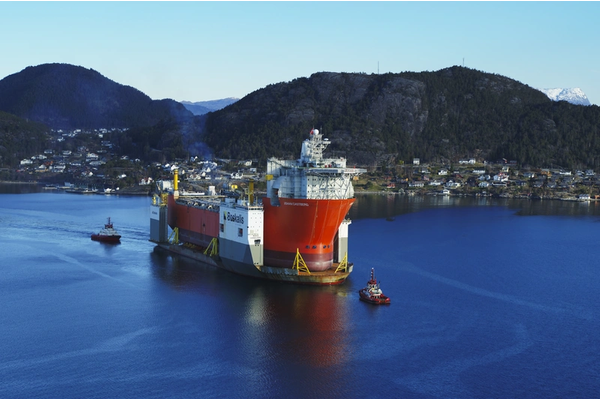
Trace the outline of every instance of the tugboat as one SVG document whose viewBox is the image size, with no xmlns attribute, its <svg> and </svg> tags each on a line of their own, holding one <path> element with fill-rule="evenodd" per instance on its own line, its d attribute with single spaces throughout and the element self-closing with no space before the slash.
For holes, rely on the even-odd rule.
<svg viewBox="0 0 600 400">
<path fill-rule="evenodd" d="M 360 300 L 373 304 L 378 304 L 376 305 L 385 304 L 390 304 L 390 299 L 388 296 L 384 295 L 377 281 L 374 276 L 374 270 L 372 267 L 371 272 L 371 279 L 367 282 L 367 286 L 364 288 L 359 290 Z"/>
<path fill-rule="evenodd" d="M 110 217 L 108 217 L 108 223 L 106 223 L 103 229 L 97 234 L 91 234 L 91 240 L 107 243 L 120 243 L 120 239 L 121 237 L 113 227 Z"/>
</svg>

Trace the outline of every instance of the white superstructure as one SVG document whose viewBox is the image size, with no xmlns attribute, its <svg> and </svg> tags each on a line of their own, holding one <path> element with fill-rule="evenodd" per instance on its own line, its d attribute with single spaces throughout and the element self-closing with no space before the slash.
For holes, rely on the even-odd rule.
<svg viewBox="0 0 600 400">
<path fill-rule="evenodd" d="M 330 143 L 329 139 L 324 139 L 317 129 L 313 129 L 310 134 L 310 138 L 303 141 L 300 159 L 296 160 L 282 160 L 275 158 L 270 158 L 267 163 L 267 174 L 268 178 L 267 189 L 267 196 L 276 202 L 278 198 L 313 199 L 346 199 L 354 197 L 354 190 L 351 182 L 353 177 L 367 171 L 359 168 L 347 168 L 345 157 L 323 159 L 323 152 Z"/>
</svg>

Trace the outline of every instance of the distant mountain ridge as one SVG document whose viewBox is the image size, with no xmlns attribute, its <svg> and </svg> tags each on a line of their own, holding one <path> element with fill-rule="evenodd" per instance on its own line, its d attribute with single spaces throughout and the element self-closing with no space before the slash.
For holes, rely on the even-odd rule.
<svg viewBox="0 0 600 400">
<path fill-rule="evenodd" d="M 216 111 L 226 107 L 227 106 L 234 103 L 240 99 L 231 97 L 222 99 L 207 101 L 192 102 L 186 101 L 180 101 L 184 106 L 195 115 L 203 115 L 209 112 Z"/>
<path fill-rule="evenodd" d="M 553 88 L 551 89 L 539 89 L 544 93 L 553 101 L 566 101 L 572 104 L 581 105 L 591 105 L 589 100 L 583 91 L 579 88 Z"/>
</svg>

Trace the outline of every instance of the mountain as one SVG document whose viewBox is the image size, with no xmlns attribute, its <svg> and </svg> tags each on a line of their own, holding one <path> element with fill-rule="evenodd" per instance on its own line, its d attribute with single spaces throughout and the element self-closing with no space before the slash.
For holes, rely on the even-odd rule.
<svg viewBox="0 0 600 400">
<path fill-rule="evenodd" d="M 219 110 L 229 105 L 234 103 L 240 99 L 237 98 L 227 98 L 223 99 L 207 101 L 194 102 L 184 101 L 180 102 L 190 111 L 195 115 L 203 115 L 209 112 Z"/>
<path fill-rule="evenodd" d="M 544 93 L 553 101 L 566 101 L 572 104 L 581 105 L 591 105 L 587 97 L 583 91 L 579 88 L 571 88 L 567 89 L 559 88 L 555 88 L 551 89 L 539 89 Z"/>
<path fill-rule="evenodd" d="M 302 141 L 312 128 L 318 128 L 330 139 L 329 154 L 346 157 L 350 165 L 381 167 L 411 162 L 414 157 L 424 162 L 457 163 L 460 159 L 473 157 L 480 161 L 505 158 L 523 165 L 599 169 L 600 162 L 600 107 L 593 105 L 585 107 L 562 101 L 553 101 L 540 91 L 507 77 L 457 66 L 435 71 L 377 74 L 322 72 L 259 89 L 221 109 L 196 116 L 181 104 L 171 100 L 155 101 L 136 89 L 113 82 L 93 70 L 65 64 L 45 64 L 29 68 L 0 80 L 0 109 L 25 120 L 14 120 L 9 116 L 3 134 L 11 140 L 0 143 L 0 156 L 15 159 L 20 141 L 39 128 L 24 124 L 28 121 L 42 123 L 53 128 L 130 128 L 109 138 L 115 151 L 149 161 L 168 161 L 193 155 L 256 160 L 263 166 L 268 157 L 296 157 Z"/>
<path fill-rule="evenodd" d="M 229 158 L 252 158 L 264 161 L 268 156 L 294 157 L 311 128 L 318 128 L 331 140 L 330 152 L 347 157 L 350 164 L 369 165 L 391 165 L 419 158 L 424 162 L 458 162 L 461 158 L 474 157 L 479 160 L 495 160 L 504 158 L 535 166 L 561 165 L 596 168 L 600 166 L 600 110 L 597 106 L 584 107 L 562 102 L 553 102 L 542 92 L 510 78 L 457 66 L 436 71 L 377 74 L 318 72 L 308 77 L 271 85 L 250 94 L 226 108 L 207 115 L 203 138 L 218 156 Z"/>
<path fill-rule="evenodd" d="M 0 110 L 34 121 L 42 123 L 56 129 L 91 128 L 129 128 L 154 125 L 162 120 L 174 119 L 178 121 L 190 121 L 194 115 L 182 105 L 174 100 L 154 100 L 138 90 L 112 81 L 93 70 L 67 64 L 45 64 L 28 68 L 0 80 Z"/>
</svg>

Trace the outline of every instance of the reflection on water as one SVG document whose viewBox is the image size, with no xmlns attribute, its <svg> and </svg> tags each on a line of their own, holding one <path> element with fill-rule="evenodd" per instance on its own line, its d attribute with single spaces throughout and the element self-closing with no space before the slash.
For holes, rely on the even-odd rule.
<svg viewBox="0 0 600 400">
<path fill-rule="evenodd" d="M 577 216 L 600 216 L 600 202 L 586 202 L 550 200 L 507 199 L 484 197 L 432 196 L 418 196 L 382 194 L 377 195 L 371 194 L 356 194 L 356 200 L 349 213 L 350 219 L 384 218 L 391 219 L 397 215 L 412 213 L 431 208 L 458 207 L 501 206 L 516 210 L 518 215 L 554 215 Z"/>
<path fill-rule="evenodd" d="M 346 310 L 348 301 L 344 301 L 344 290 L 337 287 L 315 287 L 268 281 L 241 276 L 176 255 L 157 247 L 150 255 L 152 266 L 152 273 L 163 282 L 176 291 L 200 292 L 205 294 L 210 292 L 221 301 L 216 301 L 215 306 L 219 308 L 219 313 L 236 313 L 227 307 L 233 303 L 235 308 L 242 306 L 241 316 L 242 330 L 247 338 L 240 346 L 239 351 L 250 359 L 258 354 L 265 355 L 265 349 L 268 349 L 267 361 L 274 364 L 274 374 L 288 373 L 275 368 L 278 364 L 294 360 L 301 365 L 308 367 L 330 367 L 345 364 L 348 351 L 346 342 L 348 326 Z"/>
<path fill-rule="evenodd" d="M 21 194 L 38 193 L 44 191 L 43 186 L 35 183 L 0 183 L 0 194 Z"/>
</svg>

